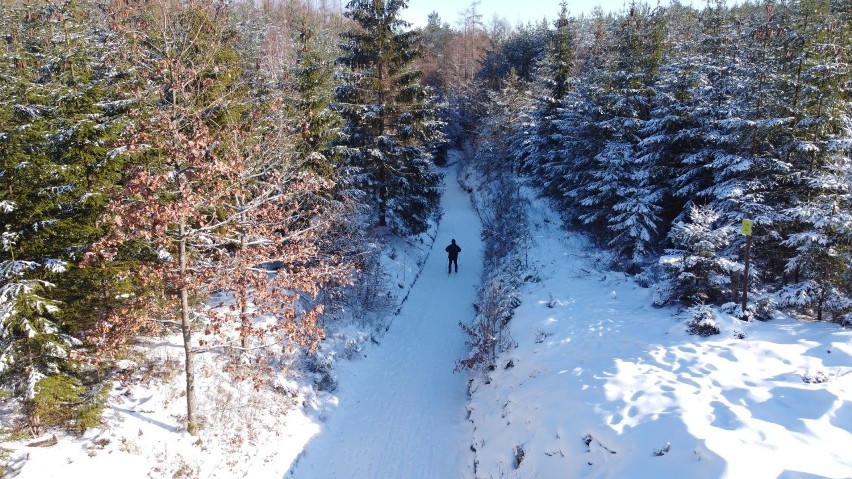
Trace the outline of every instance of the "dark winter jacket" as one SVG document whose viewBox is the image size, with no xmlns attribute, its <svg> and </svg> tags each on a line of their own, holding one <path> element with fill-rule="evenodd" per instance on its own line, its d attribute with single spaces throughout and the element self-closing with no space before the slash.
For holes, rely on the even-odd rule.
<svg viewBox="0 0 852 479">
<path fill-rule="evenodd" d="M 451 259 L 458 259 L 458 255 L 461 251 L 461 249 L 454 241 L 444 249 L 446 250 L 444 251 L 448 252 L 450 260 Z"/>
</svg>

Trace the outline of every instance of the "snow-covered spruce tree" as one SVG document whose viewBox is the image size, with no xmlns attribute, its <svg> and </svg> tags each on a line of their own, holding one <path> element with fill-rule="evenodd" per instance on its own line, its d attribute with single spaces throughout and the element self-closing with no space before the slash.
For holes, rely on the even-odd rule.
<svg viewBox="0 0 852 479">
<path fill-rule="evenodd" d="M 546 194 L 554 198 L 566 220 L 575 223 L 586 210 L 580 203 L 584 192 L 580 186 L 590 182 L 596 155 L 604 146 L 607 140 L 605 133 L 598 126 L 604 115 L 596 101 L 604 87 L 605 73 L 611 18 L 604 17 L 599 10 L 595 17 L 577 32 L 577 56 L 578 70 L 574 89 L 569 89 L 557 110 L 553 119 L 558 145 L 551 162 L 538 166 L 538 181 Z"/>
<path fill-rule="evenodd" d="M 739 58 L 743 79 L 750 80 L 736 92 L 739 104 L 736 111 L 722 122 L 721 127 L 728 131 L 733 140 L 713 165 L 715 184 L 708 190 L 720 212 L 728 219 L 751 218 L 762 225 L 761 233 L 769 238 L 776 238 L 787 219 L 780 208 L 787 200 L 786 190 L 780 183 L 789 174 L 790 166 L 778 148 L 792 120 L 784 107 L 787 100 L 777 81 L 782 66 L 781 61 L 788 52 L 784 45 L 785 32 L 790 30 L 787 9 L 767 1 L 748 18 L 749 35 L 740 41 Z"/>
<path fill-rule="evenodd" d="M 671 214 L 684 221 L 688 216 L 697 194 L 710 188 L 713 184 L 712 165 L 715 151 L 730 136 L 719 129 L 719 123 L 733 107 L 735 87 L 740 82 L 745 81 L 735 68 L 736 43 L 730 28 L 729 9 L 724 0 L 710 0 L 701 13 L 699 27 L 695 34 L 695 45 L 674 70 L 663 69 L 662 98 L 676 94 L 666 111 L 678 109 L 688 122 L 676 135 L 686 143 L 680 156 L 673 158 L 672 171 L 672 194 L 683 206 Z M 659 131 L 669 119 L 658 115 L 649 127 L 658 129 L 648 132 L 648 142 L 655 141 Z M 651 144 L 646 145 L 646 149 L 665 147 L 664 143 L 658 146 Z M 680 76 L 687 84 L 677 85 Z"/>
<path fill-rule="evenodd" d="M 550 94 L 545 101 L 545 105 L 551 109 L 555 109 L 568 92 L 573 89 L 573 77 L 575 73 L 574 33 L 572 28 L 571 21 L 568 16 L 568 4 L 564 0 L 560 5 L 560 13 L 554 24 L 555 29 L 550 46 L 542 66 L 542 71 L 546 72 L 544 81 Z"/>
<path fill-rule="evenodd" d="M 701 54 L 697 35 L 699 23 L 692 8 L 674 4 L 667 12 L 669 29 L 659 72 L 654 87 L 655 93 L 652 99 L 650 119 L 643 124 L 639 133 L 641 137 L 637 153 L 639 163 L 645 165 L 649 172 L 647 181 L 648 191 L 652 193 L 659 208 L 658 235 L 664 238 L 674 220 L 683 213 L 685 204 L 691 199 L 679 193 L 674 182 L 687 166 L 685 160 L 703 146 L 701 131 L 700 114 L 696 107 L 696 89 L 700 81 L 698 71 L 705 59 Z"/>
<path fill-rule="evenodd" d="M 818 172 L 810 174 L 807 179 L 811 195 L 805 202 L 787 211 L 790 216 L 798 221 L 799 230 L 791 233 L 782 244 L 795 249 L 795 254 L 786 264 L 785 271 L 793 280 L 779 291 L 780 304 L 793 307 L 810 314 L 818 321 L 827 320 L 826 313 L 831 313 L 830 319 L 840 321 L 852 308 L 852 233 L 849 226 L 852 222 L 852 162 L 847 155 L 836 155 L 833 164 L 827 164 Z"/>
<path fill-rule="evenodd" d="M 685 315 L 687 318 L 687 332 L 693 334 L 706 337 L 721 333 L 716 317 L 716 313 L 713 307 L 705 304 L 697 304 L 686 309 Z"/>
<path fill-rule="evenodd" d="M 331 36 L 319 27 L 305 23 L 299 32 L 296 54 L 295 88 L 295 97 L 290 107 L 292 111 L 289 115 L 293 120 L 293 133 L 296 139 L 294 151 L 296 161 L 302 163 L 305 168 L 324 178 L 334 180 L 338 173 L 340 158 L 333 145 L 342 139 L 343 118 L 330 106 L 334 98 L 336 49 Z"/>
<path fill-rule="evenodd" d="M 852 285 L 850 281 L 852 236 L 852 168 L 850 156 L 852 140 L 852 105 L 850 101 L 852 70 L 852 38 L 852 7 L 826 1 L 804 0 L 793 4 L 796 22 L 794 33 L 789 37 L 786 67 L 781 77 L 786 95 L 782 104 L 794 119 L 785 147 L 787 158 L 793 169 L 789 184 L 794 192 L 785 211 L 791 221 L 787 235 L 781 244 L 791 249 L 784 268 L 786 284 L 779 293 L 780 303 L 813 315 L 818 320 L 826 320 L 826 313 L 831 313 L 830 318 L 837 321 L 852 308 Z"/>
<path fill-rule="evenodd" d="M 575 187 L 580 191 L 577 195 L 584 211 L 579 219 L 619 254 L 628 269 L 643 262 L 652 249 L 659 229 L 658 196 L 651 184 L 650 166 L 640 162 L 646 158 L 638 155 L 643 123 L 650 119 L 655 82 L 661 62 L 664 26 L 662 11 L 650 11 L 647 6 L 632 4 L 629 13 L 615 34 L 610 66 L 605 70 L 606 79 L 599 79 L 605 86 L 595 99 L 602 115 L 596 126 L 604 140 L 601 149 L 595 153 L 592 169 L 588 174 L 588 182 Z"/>
<path fill-rule="evenodd" d="M 510 154 L 509 144 L 513 137 L 519 137 L 518 130 L 523 128 L 521 118 L 528 100 L 525 93 L 526 85 L 511 71 L 501 91 L 489 93 L 488 115 L 482 118 L 473 156 L 469 166 L 479 178 L 483 189 L 482 194 L 496 207 L 480 212 L 483 220 L 487 248 L 495 248 L 485 255 L 496 263 L 492 264 L 487 261 L 486 270 L 499 270 L 498 264 L 519 248 L 527 231 L 515 182 L 518 172 L 517 158 Z"/>
<path fill-rule="evenodd" d="M 338 87 L 337 101 L 346 123 L 345 181 L 353 181 L 364 193 L 364 200 L 371 210 L 372 220 L 377 227 L 388 227 L 397 234 L 417 234 L 425 230 L 438 205 L 440 175 L 435 171 L 430 152 L 444 140 L 432 90 L 419 84 L 420 72 L 415 69 L 413 61 L 419 52 L 416 46 L 416 32 L 403 30 L 409 26 L 399 15 L 407 5 L 407 0 L 349 0 L 345 15 L 354 21 L 354 29 L 344 34 L 340 62 L 348 68 L 343 83 Z"/>
<path fill-rule="evenodd" d="M 522 131 L 527 124 L 524 112 L 527 102 L 525 86 L 512 69 L 507 77 L 501 90 L 487 93 L 489 100 L 486 115 L 480 120 L 481 124 L 476 142 L 473 160 L 478 172 L 483 175 L 489 180 L 494 181 L 503 175 L 514 175 L 518 173 L 519 166 L 517 156 L 513 155 L 512 141 L 522 137 Z"/>
<path fill-rule="evenodd" d="M 537 168 L 536 178 L 544 193 L 554 199 L 559 206 L 565 219 L 575 223 L 584 210 L 580 204 L 581 189 L 576 187 L 590 181 L 590 174 L 596 153 L 606 141 L 597 126 L 597 121 L 602 117 L 593 99 L 599 88 L 594 79 L 598 77 L 593 69 L 580 72 L 575 90 L 568 93 L 559 106 L 553 118 L 555 133 L 553 137 L 557 142 L 556 149 L 549 161 L 540 163 Z"/>
<path fill-rule="evenodd" d="M 575 74 L 574 55 L 574 35 L 568 15 L 567 2 L 562 2 L 558 19 L 554 23 L 555 31 L 544 59 L 537 68 L 536 75 L 537 81 L 533 83 L 532 92 L 534 99 L 529 117 L 528 126 L 520 132 L 519 137 L 515 142 L 516 146 L 512 153 L 524 171 L 532 174 L 537 178 L 542 178 L 546 169 L 561 162 L 558 152 L 564 140 L 555 120 L 559 109 L 568 92 L 574 89 L 573 80 Z"/>
<path fill-rule="evenodd" d="M 679 302 L 689 305 L 723 302 L 731 298 L 731 273 L 742 270 L 743 266 L 721 254 L 731 242 L 736 230 L 732 225 L 718 224 L 720 215 L 708 207 L 693 207 L 690 212 L 690 223 L 679 222 L 674 225 L 669 234 L 669 240 L 673 246 L 658 260 L 667 279 L 660 286 L 656 303 L 661 305 Z"/>
<path fill-rule="evenodd" d="M 755 230 L 754 242 L 757 246 L 751 259 L 760 270 L 767 271 L 774 256 L 772 246 L 778 242 L 787 221 L 783 208 L 787 191 L 781 182 L 789 173 L 789 167 L 777 146 L 782 143 L 783 135 L 790 122 L 790 117 L 778 106 L 783 96 L 773 79 L 777 76 L 783 51 L 782 32 L 786 30 L 786 15 L 768 3 L 759 7 L 751 7 L 745 11 L 746 31 L 732 37 L 724 27 L 722 35 L 735 40 L 733 46 L 721 49 L 724 61 L 718 70 L 709 70 L 709 88 L 699 92 L 699 104 L 713 112 L 711 117 L 702 119 L 705 130 L 703 147 L 691 157 L 693 171 L 703 171 L 706 175 L 701 189 L 692 193 L 697 203 L 709 205 L 731 223 L 750 217 L 760 227 Z M 733 246 L 741 247 L 744 239 L 740 236 Z"/>
<path fill-rule="evenodd" d="M 113 37 L 106 32 L 93 4 L 83 1 L 43 2 L 4 9 L 0 20 L 7 37 L 0 47 L 0 155 L 3 159 L 0 193 L 0 223 L 4 229 L 0 266 L 0 382 L 23 401 L 31 431 L 38 433 L 42 427 L 61 425 L 80 431 L 97 421 L 101 398 L 86 365 L 86 354 L 80 339 L 99 312 L 115 307 L 118 284 L 108 269 L 93 271 L 77 269 L 84 247 L 104 232 L 96 222 L 104 209 L 109 188 L 117 182 L 122 156 L 109 153 L 110 144 L 118 137 L 123 103 L 115 95 L 111 50 Z"/>
<path fill-rule="evenodd" d="M 310 300 L 327 283 L 346 282 L 346 272 L 338 258 L 319 254 L 320 237 L 336 222 L 332 212 L 311 204 L 303 206 L 302 200 L 328 185 L 291 162 L 282 163 L 282 151 L 292 151 L 280 145 L 273 112 L 280 98 L 259 104 L 242 80 L 254 70 L 254 62 L 235 54 L 239 40 L 226 10 L 200 2 L 164 2 L 156 9 L 134 11 L 123 30 L 136 45 L 133 52 L 141 82 L 136 92 L 141 109 L 126 137 L 128 151 L 134 155 L 125 172 L 120 190 L 112 199 L 106 220 L 116 225 L 109 235 L 91 247 L 90 259 L 120 260 L 129 248 L 139 258 L 139 266 L 126 273 L 144 283 L 148 290 L 136 296 L 130 309 L 102 320 L 89 336 L 103 354 L 113 353 L 141 330 L 155 324 L 178 324 L 182 333 L 186 376 L 187 430 L 195 435 L 199 426 L 195 381 L 194 357 L 200 352 L 214 350 L 246 352 L 248 348 L 268 354 L 300 347 L 313 348 L 324 335 L 318 321 L 324 307 Z M 225 292 L 233 302 L 210 309 L 202 302 L 213 292 Z M 197 328 L 204 327 L 206 343 L 192 339 Z M 264 264 L 281 265 L 273 275 Z M 273 320 L 255 321 L 265 315 Z"/>
</svg>

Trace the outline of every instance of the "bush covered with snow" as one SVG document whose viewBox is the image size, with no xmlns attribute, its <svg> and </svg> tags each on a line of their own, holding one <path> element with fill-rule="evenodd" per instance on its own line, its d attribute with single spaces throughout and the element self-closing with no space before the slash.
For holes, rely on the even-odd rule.
<svg viewBox="0 0 852 479">
<path fill-rule="evenodd" d="M 474 204 L 483 222 L 484 258 L 483 285 L 480 290 L 476 317 L 470 326 L 460 324 L 469 338 L 467 342 L 471 349 L 470 355 L 458 362 L 457 368 L 474 370 L 495 368 L 497 354 L 512 347 L 514 343 L 506 328 L 520 302 L 519 289 L 526 275 L 527 269 L 522 259 L 529 238 L 525 202 L 518 193 L 518 185 L 508 175 L 493 176 L 477 173 L 477 168 L 488 166 L 473 160 L 461 176 L 463 187 L 473 192 Z"/>
<path fill-rule="evenodd" d="M 658 288 L 657 304 L 662 305 L 680 301 L 688 304 L 705 303 L 715 303 L 728 299 L 731 294 L 731 276 L 742 270 L 744 266 L 720 253 L 731 243 L 735 229 L 730 225 L 717 225 L 720 215 L 708 207 L 695 207 L 690 211 L 690 223 L 679 222 L 674 225 L 669 235 L 669 239 L 673 245 L 658 261 L 664 273 L 664 280 Z"/>
<path fill-rule="evenodd" d="M 852 310 L 852 299 L 846 293 L 843 286 L 825 281 L 807 279 L 796 283 L 787 285 L 777 292 L 777 300 L 780 305 L 795 309 L 819 320 L 830 319 L 840 324 L 844 323 L 844 314 Z"/>
<path fill-rule="evenodd" d="M 704 305 L 699 305 L 688 309 L 686 312 L 688 316 L 687 329 L 688 333 L 706 337 L 719 334 L 721 330 L 717 321 L 715 311 L 710 306 Z"/>
</svg>

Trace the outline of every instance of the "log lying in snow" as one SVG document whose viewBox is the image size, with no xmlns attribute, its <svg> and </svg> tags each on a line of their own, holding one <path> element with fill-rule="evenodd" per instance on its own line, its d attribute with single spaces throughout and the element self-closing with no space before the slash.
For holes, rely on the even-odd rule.
<svg viewBox="0 0 852 479">
<path fill-rule="evenodd" d="M 56 445 L 58 441 L 55 435 L 52 435 L 52 437 L 48 439 L 33 442 L 26 445 L 28 447 L 48 447 Z"/>
</svg>

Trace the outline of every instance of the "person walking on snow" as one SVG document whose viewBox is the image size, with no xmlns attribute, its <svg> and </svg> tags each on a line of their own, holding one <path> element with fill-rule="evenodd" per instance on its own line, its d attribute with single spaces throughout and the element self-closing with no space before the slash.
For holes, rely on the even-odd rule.
<svg viewBox="0 0 852 479">
<path fill-rule="evenodd" d="M 449 261 L 448 266 L 448 275 L 452 272 L 453 265 L 455 265 L 455 272 L 458 273 L 458 255 L 461 251 L 461 248 L 456 244 L 456 240 L 452 238 L 451 244 L 446 247 L 445 250 L 448 254 Z"/>
</svg>

